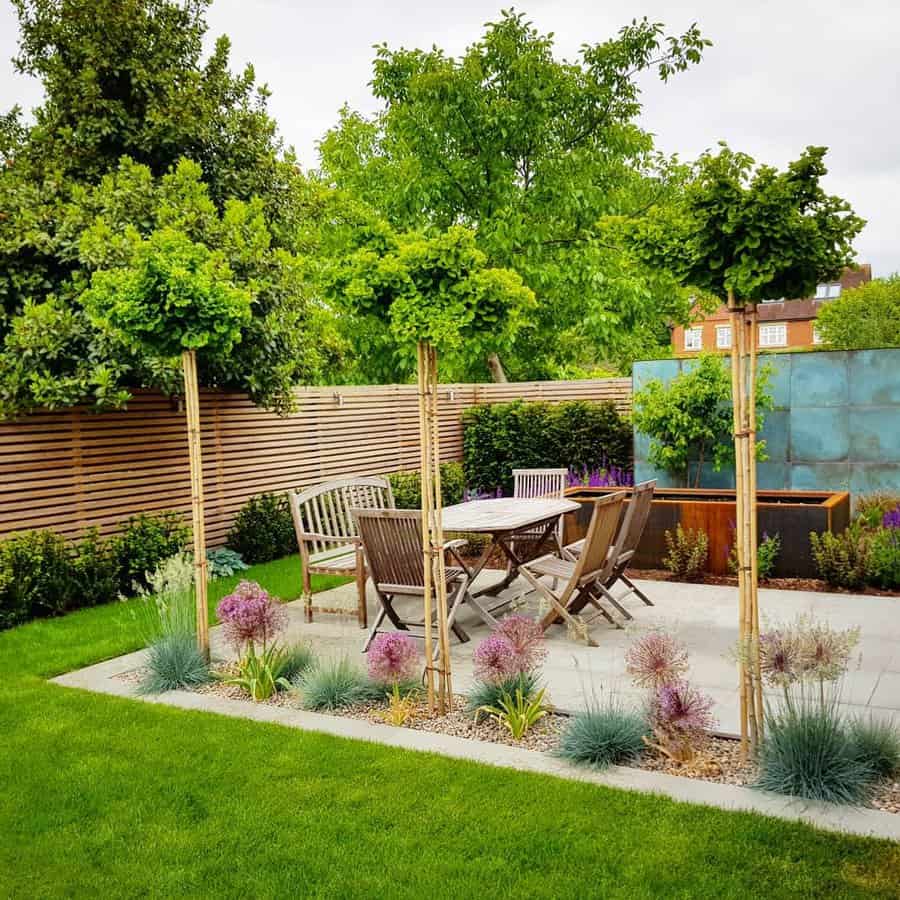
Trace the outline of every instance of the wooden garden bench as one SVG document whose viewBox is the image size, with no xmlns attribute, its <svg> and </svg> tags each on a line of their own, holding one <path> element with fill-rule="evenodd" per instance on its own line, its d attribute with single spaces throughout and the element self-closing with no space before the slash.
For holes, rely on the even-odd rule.
<svg viewBox="0 0 900 900">
<path fill-rule="evenodd" d="M 355 576 L 358 600 L 358 619 L 361 628 L 367 627 L 366 590 L 366 569 L 363 550 L 351 509 L 394 509 L 394 500 L 389 480 L 383 476 L 341 478 L 300 492 L 289 492 L 289 500 L 302 562 L 303 597 L 307 623 L 312 621 L 311 574 L 325 574 Z"/>
</svg>

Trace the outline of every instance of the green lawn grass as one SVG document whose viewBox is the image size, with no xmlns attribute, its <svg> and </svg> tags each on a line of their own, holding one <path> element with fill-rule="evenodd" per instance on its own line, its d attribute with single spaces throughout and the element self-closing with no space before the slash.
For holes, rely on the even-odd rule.
<svg viewBox="0 0 900 900">
<path fill-rule="evenodd" d="M 747 814 L 733 814 L 630 793 L 301 732 L 276 726 L 75 691 L 46 683 L 47 677 L 137 648 L 132 601 L 29 624 L 0 634 L 0 897 L 303 897 L 752 897 L 896 897 L 900 874 L 900 846 L 847 837 Z M 260 566 L 245 574 L 286 599 L 298 593 L 297 559 Z M 213 586 L 211 607 L 237 579 Z"/>
</svg>

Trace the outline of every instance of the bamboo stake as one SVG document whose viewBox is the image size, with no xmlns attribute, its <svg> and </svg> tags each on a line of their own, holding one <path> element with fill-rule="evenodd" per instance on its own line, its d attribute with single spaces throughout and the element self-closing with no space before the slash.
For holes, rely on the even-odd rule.
<svg viewBox="0 0 900 900">
<path fill-rule="evenodd" d="M 192 517 L 195 575 L 196 631 L 198 647 L 205 657 L 209 659 L 209 639 L 207 593 L 207 567 L 205 549 L 205 532 L 203 502 L 202 457 L 196 354 L 195 350 L 185 350 L 182 355 L 191 483 Z"/>
<path fill-rule="evenodd" d="M 426 346 L 420 341 L 417 346 L 417 372 L 419 403 L 420 447 L 420 469 L 422 528 L 422 544 L 424 587 L 424 617 L 427 701 L 429 713 L 433 714 L 435 706 L 432 623 L 432 598 L 431 594 L 432 574 L 431 533 L 431 493 L 429 489 L 431 461 L 430 456 L 430 435 L 427 426 L 427 413 L 426 392 L 428 388 Z"/>
<path fill-rule="evenodd" d="M 427 349 L 430 353 L 431 398 L 432 456 L 434 497 L 433 510 L 433 549 L 437 562 L 436 593 L 437 597 L 440 658 L 439 673 L 440 678 L 439 707 L 441 714 L 452 710 L 452 693 L 446 581 L 445 556 L 443 551 L 444 541 L 442 521 L 442 500 L 440 466 L 440 453 L 438 403 L 437 351 L 431 346 Z"/>
<path fill-rule="evenodd" d="M 740 436 L 742 425 L 742 400 L 743 394 L 741 372 L 742 321 L 737 308 L 733 292 L 729 289 L 728 298 L 732 332 L 731 361 L 734 436 L 735 454 L 735 489 L 736 510 L 735 537 L 738 566 L 738 600 L 739 632 L 740 726 L 741 756 L 746 758 L 748 747 L 748 699 L 743 655 L 745 619 L 744 613 L 746 572 L 745 567 L 745 552 L 742 529 L 743 515 L 743 491 L 742 442 Z"/>
<path fill-rule="evenodd" d="M 760 674 L 758 571 L 758 515 L 757 492 L 756 425 L 757 339 L 757 308 L 753 304 L 748 317 L 749 330 L 748 389 L 749 419 L 748 453 L 749 459 L 750 491 L 750 545 L 749 550 L 751 562 L 750 595 L 750 674 L 754 687 L 751 726 L 756 728 L 757 746 L 763 735 L 764 720 L 763 713 L 762 686 Z"/>
</svg>

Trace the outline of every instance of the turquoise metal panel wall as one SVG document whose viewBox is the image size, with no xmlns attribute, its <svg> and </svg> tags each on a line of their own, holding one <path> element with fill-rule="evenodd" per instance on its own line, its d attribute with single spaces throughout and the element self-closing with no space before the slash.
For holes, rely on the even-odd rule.
<svg viewBox="0 0 900 900">
<path fill-rule="evenodd" d="M 771 389 L 776 407 L 768 413 L 760 436 L 767 441 L 768 460 L 758 465 L 758 484 L 761 489 L 844 490 L 859 494 L 878 490 L 900 492 L 900 350 L 870 350 L 866 351 L 766 354 L 760 360 L 772 367 Z M 692 364 L 692 360 L 663 360 L 635 363 L 633 379 L 635 394 L 649 381 L 657 378 L 667 382 Z M 678 479 L 657 470 L 648 463 L 649 439 L 635 432 L 635 479 L 657 478 L 664 486 L 679 486 Z M 733 468 L 716 473 L 708 463 L 703 466 L 702 487 L 734 487 Z"/>
</svg>

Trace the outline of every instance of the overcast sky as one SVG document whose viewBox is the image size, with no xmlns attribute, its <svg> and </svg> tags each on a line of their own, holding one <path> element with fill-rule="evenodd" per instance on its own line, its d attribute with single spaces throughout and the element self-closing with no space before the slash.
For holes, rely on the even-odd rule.
<svg viewBox="0 0 900 900">
<path fill-rule="evenodd" d="M 645 80 L 643 126 L 655 134 L 660 148 L 689 160 L 722 138 L 759 160 L 782 166 L 811 143 L 829 146 L 827 189 L 846 198 L 869 223 L 857 242 L 858 260 L 872 262 L 876 276 L 900 269 L 900 114 L 900 8 L 890 0 L 745 2 L 698 0 L 693 3 L 566 0 L 519 5 L 542 31 L 554 31 L 559 55 L 574 59 L 581 44 L 603 41 L 633 18 L 645 15 L 679 32 L 696 20 L 714 44 L 700 65 L 665 84 Z M 270 106 L 287 141 L 295 146 L 305 165 L 316 164 L 315 142 L 334 121 L 343 102 L 367 112 L 375 108 L 368 87 L 374 43 L 411 47 L 438 45 L 455 55 L 480 35 L 483 23 L 496 17 L 503 3 L 472 0 L 434 3 L 421 0 L 290 2 L 283 0 L 214 0 L 209 16 L 211 38 L 223 32 L 231 35 L 234 66 L 253 61 L 259 79 L 268 83 L 273 93 Z M 14 74 L 7 60 L 15 53 L 16 21 L 11 4 L 0 0 L 0 58 L 5 64 L 0 89 L 0 111 L 17 102 L 28 109 L 40 100 L 38 86 Z"/>
</svg>

